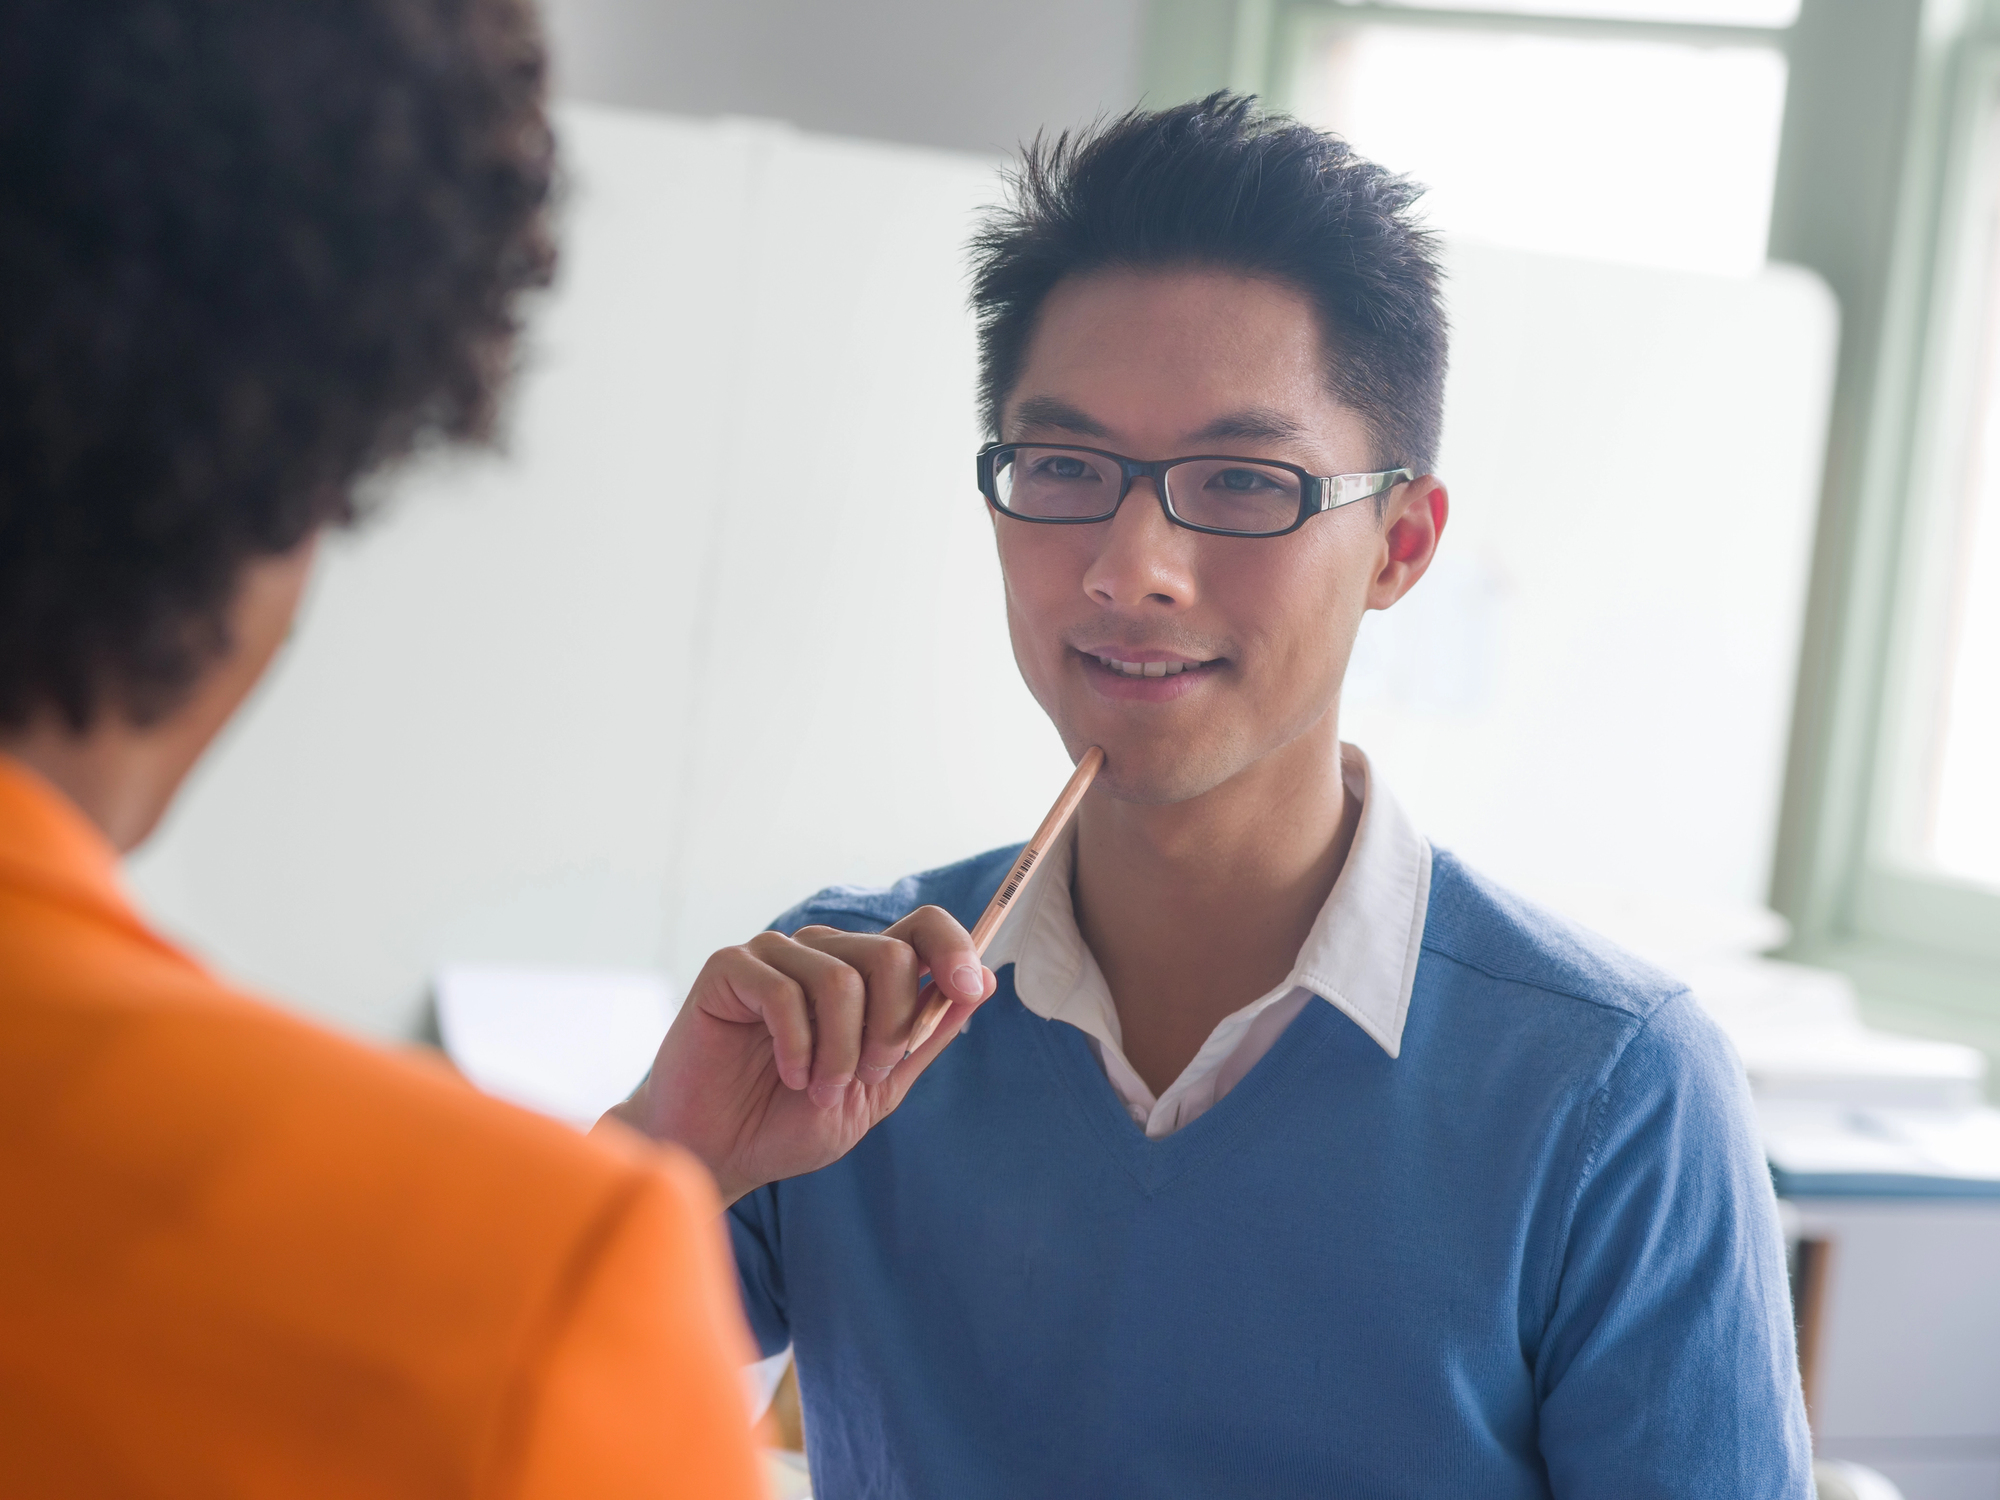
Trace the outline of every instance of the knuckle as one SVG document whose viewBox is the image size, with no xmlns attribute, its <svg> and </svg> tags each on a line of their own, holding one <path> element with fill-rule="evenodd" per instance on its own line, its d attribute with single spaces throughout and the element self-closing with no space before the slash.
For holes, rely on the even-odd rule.
<svg viewBox="0 0 2000 1500">
<path fill-rule="evenodd" d="M 867 997 L 867 984 L 861 973 L 851 967 L 843 965 L 834 977 L 843 1002 L 858 1008 L 864 1005 Z"/>
<path fill-rule="evenodd" d="M 734 985 L 746 985 L 754 989 L 760 987 L 768 974 L 775 972 L 762 956 L 746 944 L 717 951 L 705 967 L 706 971 L 714 973 Z"/>
<path fill-rule="evenodd" d="M 817 998 L 822 1006 L 833 1006 L 848 1010 L 859 1011 L 865 1003 L 866 985 L 860 973 L 848 965 L 842 964 L 828 970 L 818 981 L 815 987 Z"/>
<path fill-rule="evenodd" d="M 780 952 L 793 945 L 793 940 L 781 933 L 766 930 L 754 936 L 736 950 L 760 958 Z"/>
<path fill-rule="evenodd" d="M 922 964 L 914 947 L 902 938 L 882 935 L 869 938 L 866 953 L 866 962 L 872 978 L 883 981 L 894 981 L 915 973 Z"/>
<path fill-rule="evenodd" d="M 895 940 L 883 956 L 883 962 L 891 977 L 901 980 L 913 980 L 922 967 L 922 962 L 915 948 L 906 942 Z"/>
</svg>

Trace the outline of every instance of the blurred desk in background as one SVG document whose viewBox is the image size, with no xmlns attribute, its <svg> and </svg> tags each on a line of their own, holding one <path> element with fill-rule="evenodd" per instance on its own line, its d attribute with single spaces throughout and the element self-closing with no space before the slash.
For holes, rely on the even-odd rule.
<svg viewBox="0 0 2000 1500">
<path fill-rule="evenodd" d="M 1799 1234 L 1827 1245 L 1817 1333 L 1809 1371 L 1816 1454 L 1855 1461 L 1879 1469 L 1902 1488 L 1907 1500 L 1993 1500 L 2000 1495 L 2000 1195 L 1939 1197 L 1850 1194 L 1836 1197 L 1789 1196 Z"/>
</svg>

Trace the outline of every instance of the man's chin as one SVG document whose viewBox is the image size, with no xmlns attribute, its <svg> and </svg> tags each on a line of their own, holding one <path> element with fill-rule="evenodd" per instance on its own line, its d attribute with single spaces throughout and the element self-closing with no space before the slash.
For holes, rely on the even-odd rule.
<svg viewBox="0 0 2000 1500">
<path fill-rule="evenodd" d="M 1196 800 L 1226 781 L 1242 767 L 1227 763 L 1225 757 L 1156 745 L 1128 746 L 1105 744 L 1106 760 L 1093 789 L 1118 801 L 1140 805 L 1167 806 Z"/>
</svg>

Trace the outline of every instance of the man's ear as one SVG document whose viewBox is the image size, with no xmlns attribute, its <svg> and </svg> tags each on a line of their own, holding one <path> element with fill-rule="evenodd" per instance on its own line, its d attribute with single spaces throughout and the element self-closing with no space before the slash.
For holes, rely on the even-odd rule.
<svg viewBox="0 0 2000 1500">
<path fill-rule="evenodd" d="M 1393 492 L 1382 525 L 1378 571 L 1370 582 L 1366 607 L 1384 610 L 1404 596 L 1427 569 L 1434 557 L 1448 518 L 1449 506 L 1447 489 L 1436 475 L 1426 474 L 1401 485 Z"/>
</svg>

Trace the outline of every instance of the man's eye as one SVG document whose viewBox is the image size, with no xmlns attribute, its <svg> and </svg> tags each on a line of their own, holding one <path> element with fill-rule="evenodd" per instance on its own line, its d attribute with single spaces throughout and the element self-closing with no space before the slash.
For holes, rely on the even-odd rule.
<svg viewBox="0 0 2000 1500">
<path fill-rule="evenodd" d="M 1056 455 L 1047 457 L 1038 462 L 1033 471 L 1037 477 L 1042 478 L 1068 481 L 1096 478 L 1094 469 L 1084 461 L 1076 457 Z"/>
<path fill-rule="evenodd" d="M 1237 468 L 1219 470 L 1210 483 L 1234 494 L 1252 494 L 1270 490 L 1278 487 L 1270 476 L 1248 469 Z"/>
</svg>

